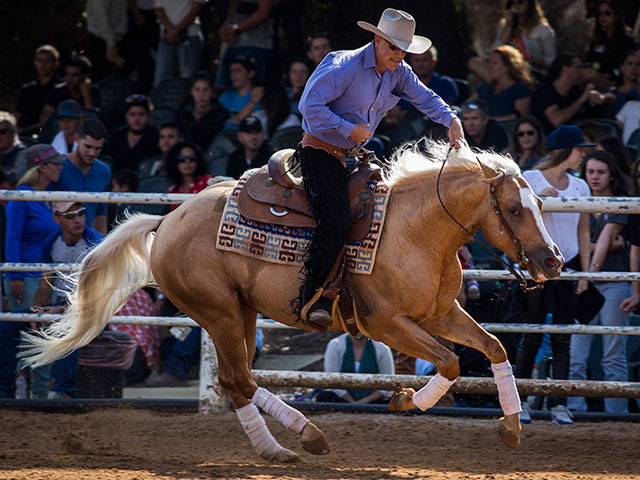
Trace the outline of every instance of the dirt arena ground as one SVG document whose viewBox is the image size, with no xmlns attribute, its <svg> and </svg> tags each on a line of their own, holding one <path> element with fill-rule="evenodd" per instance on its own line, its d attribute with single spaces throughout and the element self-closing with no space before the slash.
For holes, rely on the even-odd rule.
<svg viewBox="0 0 640 480">
<path fill-rule="evenodd" d="M 0 479 L 69 479 L 131 480 L 198 479 L 323 479 L 447 479 L 537 479 L 554 480 L 577 479 L 623 479 L 640 478 L 640 429 L 636 423 L 586 423 L 557 428 L 542 420 L 526 426 L 521 447 L 514 451 L 502 445 L 497 434 L 495 420 L 438 417 L 359 414 L 319 414 L 310 417 L 327 435 L 333 450 L 329 455 L 317 457 L 302 451 L 294 435 L 268 419 L 271 430 L 281 444 L 301 454 L 302 462 L 291 465 L 269 465 L 255 455 L 233 413 L 207 416 L 196 414 L 125 410 L 106 410 L 80 414 L 55 414 L 0 410 Z"/>
</svg>

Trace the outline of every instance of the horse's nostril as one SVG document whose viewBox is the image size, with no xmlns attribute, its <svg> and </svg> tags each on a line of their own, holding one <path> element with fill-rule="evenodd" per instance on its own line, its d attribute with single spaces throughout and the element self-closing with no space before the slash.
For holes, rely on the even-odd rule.
<svg viewBox="0 0 640 480">
<path fill-rule="evenodd" d="M 557 266 L 559 262 L 557 260 L 555 257 L 549 257 L 545 259 L 545 264 L 548 266 L 553 268 L 553 267 Z"/>
</svg>

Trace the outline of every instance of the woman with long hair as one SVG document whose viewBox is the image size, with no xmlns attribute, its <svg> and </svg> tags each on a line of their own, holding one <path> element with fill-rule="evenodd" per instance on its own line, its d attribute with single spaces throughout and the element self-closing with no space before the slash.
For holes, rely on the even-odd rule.
<svg viewBox="0 0 640 480">
<path fill-rule="evenodd" d="M 624 227 L 628 224 L 628 215 L 615 213 L 589 213 L 590 239 L 594 249 L 589 271 L 594 272 L 602 271 L 629 272 L 629 255 L 625 240 L 622 236 Z M 589 185 L 592 196 L 603 197 L 626 196 L 627 192 L 624 177 L 612 155 L 602 150 L 595 150 L 586 156 L 581 173 Z M 605 299 L 600 312 L 591 320 L 590 325 L 617 326 L 628 326 L 628 319 L 620 307 L 623 301 L 631 295 L 631 287 L 629 282 L 603 282 L 593 281 L 595 286 Z M 603 354 L 601 363 L 606 381 L 628 381 L 626 347 L 627 337 L 623 335 L 602 335 Z M 571 356 L 570 379 L 575 380 L 587 380 L 587 362 L 593 335 L 573 335 L 571 342 Z M 625 413 L 628 409 L 626 399 L 614 398 L 605 398 L 605 413 Z M 584 397 L 571 397 L 568 404 L 571 409 L 582 411 L 588 410 Z"/>
<path fill-rule="evenodd" d="M 609 108 L 609 113 L 612 118 L 618 113 L 627 101 L 636 100 L 640 97 L 639 85 L 640 77 L 640 51 L 636 50 L 632 50 L 625 53 L 618 68 L 620 74 L 617 86 L 610 91 L 616 96 L 616 103 Z"/>
<path fill-rule="evenodd" d="M 289 86 L 286 87 L 287 94 L 290 102 L 290 107 L 291 113 L 301 115 L 298 109 L 298 102 L 302 94 L 307 81 L 311 73 L 309 65 L 303 58 L 295 58 L 291 60 L 287 73 L 287 82 Z"/>
<path fill-rule="evenodd" d="M 621 3 L 615 0 L 600 0 L 597 5 L 596 18 L 592 32 L 586 59 L 586 63 L 591 63 L 592 68 L 585 70 L 585 80 L 592 82 L 599 88 L 604 88 L 610 85 L 618 75 L 617 68 L 622 62 L 622 58 L 628 50 L 635 50 L 635 43 L 633 38 L 630 34 L 630 29 L 626 24 Z"/>
<path fill-rule="evenodd" d="M 289 99 L 286 91 L 280 82 L 269 82 L 265 85 L 264 94 L 260 102 L 261 109 L 253 113 L 253 116 L 259 119 L 264 129 L 267 133 L 267 138 L 273 137 L 274 133 L 278 130 L 294 126 L 300 126 L 301 122 L 299 117 L 291 112 Z"/>
<path fill-rule="evenodd" d="M 546 147 L 545 138 L 539 121 L 533 116 L 528 115 L 519 118 L 515 123 L 512 144 L 508 150 L 508 152 L 519 166 L 522 171 L 528 170 L 534 167 L 537 162 L 546 154 Z"/>
<path fill-rule="evenodd" d="M 471 100 L 483 99 L 489 107 L 489 117 L 495 120 L 505 120 L 528 114 L 533 83 L 529 73 L 529 68 L 522 55 L 516 48 L 508 45 L 503 45 L 493 49 L 489 58 L 489 82 L 480 84 L 472 96 Z"/>
<path fill-rule="evenodd" d="M 538 77 L 544 76 L 546 70 L 551 64 L 556 55 L 556 45 L 555 32 L 546 19 L 538 0 L 506 0 L 504 4 L 503 16 L 498 27 L 494 47 L 501 45 L 511 45 L 518 49 L 529 64 L 534 74 Z M 476 57 L 471 59 L 468 66 L 470 70 L 485 82 L 489 82 L 489 71 L 486 59 Z"/>
<path fill-rule="evenodd" d="M 178 143 L 171 148 L 167 154 L 166 167 L 168 177 L 174 182 L 168 189 L 168 193 L 197 193 L 207 187 L 209 179 L 213 176 L 208 174 L 207 165 L 203 156 L 197 146 L 189 142 L 182 142 Z M 177 205 L 172 205 L 171 210 L 177 209 Z"/>
<path fill-rule="evenodd" d="M 585 181 L 575 177 L 571 172 L 579 172 L 585 154 L 584 149 L 594 145 L 585 142 L 580 130 L 576 126 L 561 125 L 547 137 L 547 147 L 551 153 L 532 170 L 525 171 L 523 175 L 531 187 L 534 193 L 542 197 L 549 196 L 589 196 L 589 189 Z M 542 289 L 529 292 L 525 295 L 525 323 L 544 324 L 547 313 L 553 313 L 553 324 L 573 324 L 579 295 L 586 291 L 588 285 L 586 281 L 575 282 L 567 281 L 547 281 Z M 543 220 L 549 234 L 565 258 L 565 268 L 587 271 L 589 266 L 590 252 L 588 217 L 581 213 L 555 213 L 543 212 Z M 517 378 L 531 378 L 535 358 L 542 341 L 542 334 L 524 333 L 517 352 L 516 373 Z M 551 338 L 554 379 L 569 379 L 570 344 L 570 334 L 553 334 Z M 552 422 L 558 425 L 573 424 L 565 397 L 551 399 Z M 530 408 L 523 396 L 521 419 L 523 423 L 530 423 Z"/>
</svg>

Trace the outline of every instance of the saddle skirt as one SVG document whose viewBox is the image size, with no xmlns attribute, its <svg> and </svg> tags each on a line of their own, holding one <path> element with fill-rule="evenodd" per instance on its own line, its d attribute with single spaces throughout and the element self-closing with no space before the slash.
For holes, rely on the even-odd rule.
<svg viewBox="0 0 640 480">
<path fill-rule="evenodd" d="M 302 266 L 308 245 L 313 235 L 315 223 L 309 211 L 304 190 L 289 183 L 285 186 L 275 181 L 273 176 L 269 175 L 269 165 L 259 169 L 246 172 L 240 179 L 230 194 L 224 209 L 216 241 L 216 248 L 269 262 Z M 391 189 L 381 181 L 370 181 L 368 177 L 356 193 L 350 193 L 353 217 L 355 203 L 358 222 L 353 222 L 358 228 L 367 230 L 363 233 L 358 233 L 360 240 L 348 240 L 345 248 L 346 266 L 353 273 L 372 274 L 376 254 L 383 228 Z M 281 214 L 286 211 L 282 216 L 274 215 L 271 210 Z M 373 178 L 380 178 L 377 171 Z"/>
<path fill-rule="evenodd" d="M 238 206 L 241 215 L 254 221 L 292 227 L 315 227 L 316 223 L 310 210 L 303 184 L 300 166 L 292 149 L 286 149 L 275 153 L 270 159 L 267 165 L 254 172 L 247 180 L 238 197 Z M 373 193 L 367 188 L 368 182 L 381 181 L 381 168 L 364 163 L 357 166 L 348 178 L 347 185 L 352 221 L 352 227 L 347 237 L 351 242 L 363 239 L 369 231 L 373 217 Z"/>
</svg>

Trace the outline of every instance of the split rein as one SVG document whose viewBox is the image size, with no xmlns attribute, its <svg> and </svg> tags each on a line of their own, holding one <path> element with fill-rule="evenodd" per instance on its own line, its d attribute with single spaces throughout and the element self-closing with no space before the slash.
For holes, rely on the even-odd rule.
<svg viewBox="0 0 640 480">
<path fill-rule="evenodd" d="M 436 185 L 437 196 L 442 207 L 449 217 L 461 228 L 478 242 L 506 268 L 518 281 L 519 285 L 523 292 L 527 292 L 542 288 L 544 284 L 536 282 L 533 286 L 529 286 L 526 278 L 520 268 L 520 264 L 528 265 L 530 261 L 526 255 L 524 248 L 507 223 L 499 207 L 497 198 L 495 194 L 496 189 L 504 180 L 505 176 L 504 171 L 500 170 L 500 178 L 497 185 L 492 184 L 490 187 L 491 201 L 494 211 L 498 218 L 501 226 L 500 232 L 501 236 L 505 230 L 509 236 L 517 249 L 518 268 L 515 268 L 494 252 L 490 245 L 478 237 L 476 233 L 473 233 L 463 225 L 452 215 L 444 204 L 440 192 L 440 178 L 449 155 L 453 147 L 450 145 L 438 174 Z M 479 159 L 476 157 L 479 163 Z"/>
</svg>

